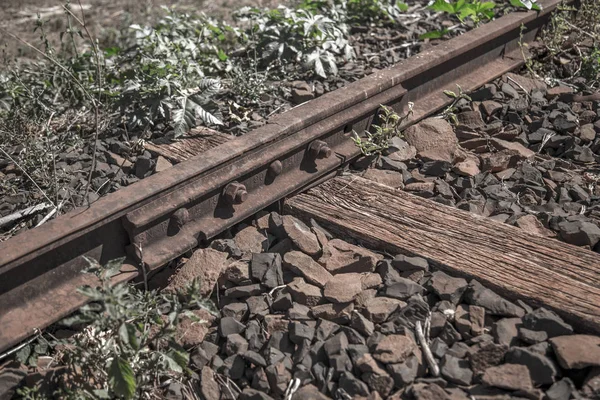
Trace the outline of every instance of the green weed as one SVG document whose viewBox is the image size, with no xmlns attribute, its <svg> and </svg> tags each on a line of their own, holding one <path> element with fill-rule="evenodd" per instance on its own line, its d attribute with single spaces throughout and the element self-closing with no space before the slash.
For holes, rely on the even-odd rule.
<svg viewBox="0 0 600 400">
<path fill-rule="evenodd" d="M 378 154 L 388 149 L 391 139 L 395 137 L 402 137 L 401 125 L 412 115 L 413 104 L 408 102 L 408 110 L 406 114 L 400 115 L 387 106 L 381 105 L 378 116 L 380 120 L 380 125 L 372 125 L 374 132 L 365 131 L 365 137 L 361 137 L 358 133 L 353 132 L 353 140 L 356 146 L 360 149 L 362 154 L 368 156 Z"/>
<path fill-rule="evenodd" d="M 70 339 L 62 340 L 40 341 L 32 347 L 26 358 L 30 365 L 36 363 L 30 359 L 52 347 L 58 368 L 64 368 L 60 384 L 55 393 L 49 394 L 51 398 L 78 399 L 151 398 L 160 397 L 159 388 L 166 379 L 185 381 L 191 373 L 188 367 L 189 355 L 175 340 L 175 330 L 182 317 L 191 319 L 194 323 L 201 324 L 206 322 L 198 318 L 193 310 L 203 308 L 215 313 L 214 305 L 198 295 L 199 282 L 192 282 L 185 292 L 168 294 L 139 290 L 127 283 L 113 285 L 110 280 L 119 272 L 123 259 L 114 260 L 101 267 L 96 261 L 88 259 L 89 267 L 85 272 L 95 274 L 101 283 L 96 287 L 84 286 L 78 291 L 87 297 L 91 303 L 82 307 L 77 314 L 62 321 L 60 325 L 84 327 Z M 38 388 L 21 388 L 18 392 L 22 398 L 33 399 L 45 398 Z M 43 344 L 47 349 L 36 349 Z"/>
</svg>

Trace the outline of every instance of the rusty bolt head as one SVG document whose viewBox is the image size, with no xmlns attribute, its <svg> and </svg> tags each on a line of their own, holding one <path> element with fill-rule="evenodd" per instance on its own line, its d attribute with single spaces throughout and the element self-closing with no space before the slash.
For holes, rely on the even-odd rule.
<svg viewBox="0 0 600 400">
<path fill-rule="evenodd" d="M 244 185 L 237 182 L 233 182 L 228 184 L 225 188 L 223 192 L 224 199 L 230 204 L 240 204 L 244 202 L 247 198 L 248 194 Z"/>
<path fill-rule="evenodd" d="M 332 155 L 332 151 L 327 144 L 323 141 L 319 140 L 314 140 L 309 146 L 308 151 L 310 155 L 313 159 L 319 159 L 328 158 Z"/>
<path fill-rule="evenodd" d="M 171 220 L 174 225 L 177 229 L 178 232 L 189 220 L 189 213 L 187 209 L 185 208 L 180 208 L 174 212 L 171 217 Z"/>
<path fill-rule="evenodd" d="M 268 174 L 273 177 L 280 175 L 283 169 L 283 166 L 280 160 L 274 160 L 269 166 L 268 170 Z"/>
</svg>

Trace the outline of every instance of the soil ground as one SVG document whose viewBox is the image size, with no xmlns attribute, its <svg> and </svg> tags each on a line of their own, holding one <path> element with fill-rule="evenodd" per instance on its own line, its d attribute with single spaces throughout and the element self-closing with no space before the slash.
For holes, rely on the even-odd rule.
<svg viewBox="0 0 600 400">
<path fill-rule="evenodd" d="M 115 29 L 135 23 L 144 24 L 155 20 L 164 14 L 160 6 L 175 7 L 178 11 L 193 13 L 202 12 L 217 17 L 229 17 L 232 11 L 244 6 L 271 7 L 289 2 L 289 0 L 80 0 L 85 13 L 86 20 L 96 37 L 108 29 Z M 30 56 L 33 51 L 1 31 L 5 30 L 34 45 L 39 46 L 39 32 L 34 32 L 38 13 L 47 24 L 48 33 L 53 36 L 67 28 L 62 6 L 67 1 L 55 0 L 3 0 L 0 9 L 0 45 L 4 52 L 5 57 Z M 80 15 L 79 0 L 71 0 L 72 7 Z"/>
</svg>

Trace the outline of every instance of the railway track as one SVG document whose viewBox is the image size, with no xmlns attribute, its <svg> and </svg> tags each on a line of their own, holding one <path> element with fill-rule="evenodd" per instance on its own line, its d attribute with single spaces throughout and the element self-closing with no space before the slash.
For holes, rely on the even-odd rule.
<svg viewBox="0 0 600 400">
<path fill-rule="evenodd" d="M 117 280 L 130 280 L 142 273 L 151 273 L 177 257 L 269 205 L 329 178 L 342 166 L 357 158 L 361 154 L 351 139 L 352 131 L 364 132 L 376 121 L 380 104 L 390 105 L 397 113 L 405 110 L 409 102 L 414 103 L 413 115 L 408 124 L 414 124 L 450 103 L 442 91 L 460 86 L 466 91 L 474 89 L 524 64 L 519 41 L 530 42 L 561 1 L 550 0 L 542 2 L 544 11 L 510 14 L 404 61 L 390 69 L 379 72 L 274 117 L 264 126 L 206 151 L 161 173 L 105 197 L 88 207 L 77 210 L 0 244 L 0 351 L 8 348 L 80 307 L 86 300 L 75 292 L 80 285 L 93 283 L 90 276 L 79 273 L 85 265 L 84 255 L 103 262 L 126 255 L 127 261 Z"/>
</svg>

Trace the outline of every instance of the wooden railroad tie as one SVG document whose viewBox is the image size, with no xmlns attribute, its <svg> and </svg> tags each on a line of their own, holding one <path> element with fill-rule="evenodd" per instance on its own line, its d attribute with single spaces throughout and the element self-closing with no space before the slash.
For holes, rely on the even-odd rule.
<svg viewBox="0 0 600 400">
<path fill-rule="evenodd" d="M 286 211 L 306 220 L 313 218 L 320 224 L 342 237 L 350 236 L 373 248 L 395 253 L 425 257 L 440 269 L 453 274 L 478 280 L 509 299 L 521 299 L 536 307 L 543 306 L 553 310 L 580 330 L 600 333 L 600 254 L 549 238 L 531 235 L 518 228 L 441 204 L 355 176 L 335 178 L 286 201 Z"/>
</svg>

